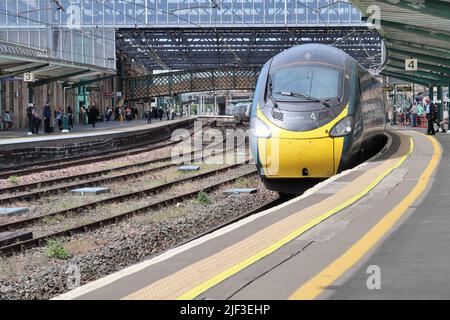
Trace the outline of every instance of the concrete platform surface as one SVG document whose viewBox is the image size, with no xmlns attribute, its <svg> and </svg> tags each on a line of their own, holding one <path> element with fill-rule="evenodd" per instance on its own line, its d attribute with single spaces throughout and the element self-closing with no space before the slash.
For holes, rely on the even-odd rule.
<svg viewBox="0 0 450 320">
<path fill-rule="evenodd" d="M 147 121 L 137 120 L 139 121 L 121 123 L 116 121 L 108 123 L 100 123 L 95 129 L 91 126 L 77 126 L 77 128 L 70 133 L 62 133 L 58 132 L 53 134 L 41 134 L 28 137 L 26 131 L 4 132 L 0 133 L 0 147 L 4 145 L 43 142 L 48 141 L 69 140 L 82 138 L 101 137 L 105 137 L 121 133 L 133 133 L 133 132 L 146 130 L 153 128 L 163 127 L 169 124 L 185 121 L 190 119 L 194 119 L 197 117 L 183 117 L 185 118 L 167 121 L 155 121 L 151 124 L 147 124 Z"/>
<path fill-rule="evenodd" d="M 447 150 L 441 162 L 442 150 L 438 142 L 418 132 L 409 130 L 391 133 L 391 146 L 386 153 L 352 170 L 332 178 L 308 191 L 302 196 L 275 208 L 254 215 L 194 241 L 63 295 L 56 299 L 130 299 L 134 300 L 159 299 L 296 299 L 427 298 L 433 297 L 450 298 L 450 280 L 441 278 L 450 272 L 450 255 L 446 249 L 450 246 L 450 215 L 445 213 L 447 191 L 450 187 L 449 164 Z M 438 138 L 448 150 L 450 138 L 443 136 Z"/>
</svg>

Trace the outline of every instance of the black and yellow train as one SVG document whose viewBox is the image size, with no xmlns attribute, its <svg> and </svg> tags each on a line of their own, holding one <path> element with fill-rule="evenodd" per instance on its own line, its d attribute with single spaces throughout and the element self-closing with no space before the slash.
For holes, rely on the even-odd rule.
<svg viewBox="0 0 450 320">
<path fill-rule="evenodd" d="M 260 74 L 250 115 L 252 132 L 251 147 L 262 179 L 268 189 L 283 192 L 291 192 L 293 183 L 299 184 L 300 180 L 328 178 L 352 166 L 359 161 L 365 152 L 380 143 L 386 126 L 386 114 L 381 83 L 346 53 L 334 47 L 320 44 L 307 44 L 294 47 L 277 55 L 264 66 Z"/>
</svg>

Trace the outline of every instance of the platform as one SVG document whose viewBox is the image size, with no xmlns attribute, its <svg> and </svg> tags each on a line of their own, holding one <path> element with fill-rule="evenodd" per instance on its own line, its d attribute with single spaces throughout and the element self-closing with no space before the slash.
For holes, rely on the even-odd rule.
<svg viewBox="0 0 450 320">
<path fill-rule="evenodd" d="M 60 296 L 55 299 L 129 299 L 133 300 L 160 299 L 366 299 L 450 298 L 450 259 L 447 253 L 450 245 L 450 216 L 447 202 L 450 186 L 450 135 L 426 136 L 416 130 L 388 131 L 391 138 L 385 152 L 356 168 L 329 179 L 310 190 L 305 194 L 282 205 L 257 214 L 153 258 Z"/>
<path fill-rule="evenodd" d="M 37 144 L 64 141 L 76 140 L 94 138 L 107 138 L 118 135 L 125 135 L 131 133 L 136 133 L 155 128 L 161 128 L 171 124 L 175 124 L 196 119 L 196 117 L 186 117 L 174 120 L 152 121 L 152 124 L 147 124 L 147 121 L 141 120 L 121 123 L 117 121 L 98 123 L 96 128 L 93 128 L 92 125 L 84 126 L 77 125 L 71 133 L 61 133 L 59 132 L 51 134 L 40 134 L 28 137 L 26 132 L 22 130 L 18 131 L 0 131 L 0 148 L 3 146 L 16 145 Z"/>
</svg>

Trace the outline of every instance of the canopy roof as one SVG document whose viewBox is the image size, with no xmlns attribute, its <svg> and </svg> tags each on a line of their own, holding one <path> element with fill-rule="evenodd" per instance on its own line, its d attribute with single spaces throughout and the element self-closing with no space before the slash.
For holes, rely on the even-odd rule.
<svg viewBox="0 0 450 320">
<path fill-rule="evenodd" d="M 95 67 L 91 65 L 69 62 L 57 59 L 53 59 L 49 58 L 45 50 L 41 50 L 21 45 L 8 43 L 0 41 L 0 79 L 12 79 L 15 77 L 20 77 L 29 72 L 34 73 L 36 80 L 32 85 L 37 86 L 54 81 L 61 80 L 68 82 L 76 82 L 105 74 L 114 74 L 114 70 Z"/>
<path fill-rule="evenodd" d="M 450 0 L 440 1 L 434 0 L 351 0 L 363 13 L 367 18 L 376 19 L 376 15 L 371 13 L 378 8 L 381 17 L 379 33 L 384 37 L 386 48 L 386 60 L 382 68 L 382 74 L 403 80 L 427 86 L 449 85 L 450 81 Z M 405 61 L 408 57 L 418 59 L 418 71 L 405 71 Z"/>
</svg>

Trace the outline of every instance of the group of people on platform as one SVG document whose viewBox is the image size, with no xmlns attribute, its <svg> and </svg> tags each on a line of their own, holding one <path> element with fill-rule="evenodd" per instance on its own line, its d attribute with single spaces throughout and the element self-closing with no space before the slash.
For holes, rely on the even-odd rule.
<svg viewBox="0 0 450 320">
<path fill-rule="evenodd" d="M 435 135 L 436 131 L 435 126 L 435 122 L 438 126 L 438 131 L 443 132 L 447 132 L 446 127 L 448 128 L 449 119 L 448 112 L 444 112 L 444 117 L 439 121 L 438 107 L 433 103 L 429 97 L 426 97 L 421 100 L 417 98 L 413 102 L 410 107 L 403 110 L 398 110 L 397 117 L 397 122 L 400 124 L 409 126 L 413 127 L 417 127 L 421 126 L 422 121 L 426 120 L 427 124 L 427 135 Z"/>
<path fill-rule="evenodd" d="M 74 115 L 73 108 L 69 106 L 66 111 L 66 115 L 63 107 L 59 107 L 55 108 L 52 115 L 52 108 L 48 100 L 42 109 L 42 116 L 38 113 L 36 105 L 30 106 L 27 109 L 27 115 L 29 126 L 29 134 L 38 134 L 43 122 L 44 133 L 49 134 L 54 132 L 56 127 L 60 132 L 65 129 L 69 130 L 74 128 Z M 88 121 L 95 127 L 96 117 L 98 113 L 97 107 L 93 104 L 87 110 L 82 105 L 79 112 L 82 117 L 85 112 L 92 121 Z M 64 128 L 64 121 L 65 115 L 67 118 L 67 128 Z M 52 116 L 54 121 L 52 126 Z"/>
<path fill-rule="evenodd" d="M 175 120 L 176 116 L 182 117 L 183 115 L 181 114 L 177 114 L 175 109 L 173 107 L 171 108 L 165 107 L 167 108 L 157 107 L 149 107 L 148 109 L 147 107 L 145 114 L 145 118 L 147 119 L 148 123 L 151 123 L 152 119 L 152 118 L 161 120 L 162 121 L 165 115 L 168 121 L 171 120 Z"/>
<path fill-rule="evenodd" d="M 39 113 L 35 103 L 27 108 L 27 117 L 28 121 L 29 135 L 38 134 L 43 125 L 44 133 L 48 134 L 52 133 L 56 130 L 62 131 L 66 129 L 69 130 L 74 129 L 75 115 L 73 108 L 69 106 L 65 111 L 63 107 L 52 108 L 48 100 L 42 108 L 42 113 Z M 98 121 L 116 121 L 127 122 L 140 119 L 140 114 L 139 110 L 136 106 L 126 105 L 122 107 L 117 107 L 113 109 L 111 106 L 107 106 L 103 115 L 93 102 L 89 107 L 80 106 L 79 115 L 79 123 L 87 125 L 91 125 L 95 128 Z M 157 108 L 148 108 L 141 117 L 146 119 L 151 123 L 152 118 L 162 120 L 166 114 L 167 120 L 174 120 L 177 115 L 174 108 Z M 12 116 L 7 109 L 4 114 L 0 116 L 4 129 L 11 129 L 13 126 Z M 67 121 L 65 126 L 65 117 Z"/>
</svg>

